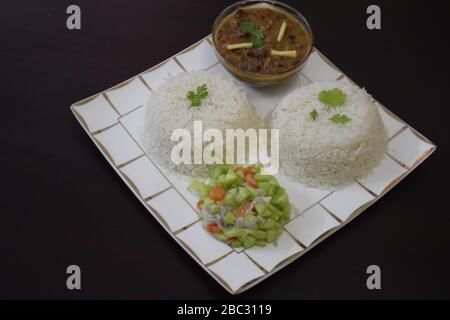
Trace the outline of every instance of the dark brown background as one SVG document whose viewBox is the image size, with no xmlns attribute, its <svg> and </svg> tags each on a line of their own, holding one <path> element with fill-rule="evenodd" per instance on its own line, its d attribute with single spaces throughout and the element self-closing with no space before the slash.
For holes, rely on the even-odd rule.
<svg viewBox="0 0 450 320">
<path fill-rule="evenodd" d="M 0 194 L 0 298 L 226 298 L 231 297 L 175 243 L 141 205 L 113 171 L 78 124 L 69 109 L 70 104 L 121 82 L 176 53 L 209 33 L 213 20 L 230 1 L 219 0 L 59 1 L 16 1 L 2 1 L 0 12 L 1 107 L 2 111 Z M 448 10 L 442 1 L 376 1 L 382 7 L 382 31 L 368 31 L 365 26 L 367 1 L 292 1 L 287 1 L 299 9 L 311 23 L 319 49 L 352 78 L 403 119 L 438 145 L 437 152 L 386 196 L 349 225 L 300 259 L 238 298 L 376 298 L 450 298 L 450 283 L 448 185 L 448 90 L 449 58 L 447 24 Z M 82 291 L 67 291 L 65 269 L 72 263 L 82 267 Z M 365 269 L 372 263 L 382 267 L 382 291 L 367 291 Z M 82 9 L 82 31 L 69 31 L 66 27 L 66 7 L 74 2 Z"/>
</svg>

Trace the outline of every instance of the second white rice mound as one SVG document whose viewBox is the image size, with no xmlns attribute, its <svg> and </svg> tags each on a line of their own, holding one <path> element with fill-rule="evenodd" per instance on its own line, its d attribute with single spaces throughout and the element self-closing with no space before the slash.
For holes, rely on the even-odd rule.
<svg viewBox="0 0 450 320">
<path fill-rule="evenodd" d="M 169 80 L 155 91 L 146 105 L 145 128 L 142 134 L 142 138 L 145 151 L 160 165 L 169 170 L 184 174 L 196 176 L 206 176 L 209 171 L 209 165 L 185 164 L 176 165 L 171 159 L 171 150 L 178 142 L 171 141 L 171 135 L 174 129 L 188 129 L 193 137 L 193 126 L 194 120 L 201 120 L 203 125 L 203 133 L 209 128 L 213 128 L 221 130 L 225 140 L 225 129 L 247 128 L 259 128 L 261 123 L 245 93 L 230 80 L 222 75 L 200 71 L 180 75 Z M 190 107 L 190 101 L 185 97 L 188 91 L 196 91 L 197 87 L 204 85 L 207 84 L 208 94 L 199 107 Z"/>
<path fill-rule="evenodd" d="M 327 190 L 344 186 L 370 173 L 375 166 L 381 161 L 386 150 L 388 137 L 387 132 L 377 110 L 377 106 L 371 97 L 362 89 L 343 81 L 321 81 L 296 89 L 283 98 L 271 116 L 272 127 L 280 129 L 280 166 L 283 173 L 309 187 L 315 187 Z M 336 88 L 342 90 L 346 96 L 346 101 L 344 105 L 328 111 L 318 99 L 319 93 L 323 90 L 331 90 Z M 352 120 L 345 123 L 335 123 L 329 120 L 335 113 L 344 114 Z M 311 118 L 310 114 L 315 108 L 319 115 L 315 121 Z"/>
</svg>

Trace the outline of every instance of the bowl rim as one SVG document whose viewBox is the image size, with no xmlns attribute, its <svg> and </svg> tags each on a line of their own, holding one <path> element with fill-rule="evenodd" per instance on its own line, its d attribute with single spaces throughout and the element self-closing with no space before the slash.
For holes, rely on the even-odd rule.
<svg viewBox="0 0 450 320">
<path fill-rule="evenodd" d="M 221 11 L 214 21 L 212 31 L 212 40 L 213 46 L 216 52 L 226 63 L 247 75 L 262 78 L 271 78 L 288 74 L 302 67 L 314 49 L 314 36 L 310 25 L 306 18 L 296 9 L 291 6 L 280 1 L 272 0 L 241 0 L 230 5 Z M 241 7 L 248 7 L 260 5 L 266 5 L 274 7 L 279 10 L 283 11 L 283 9 L 287 9 L 295 13 L 295 15 L 284 10 L 284 12 L 299 22 L 308 34 L 310 41 L 309 49 L 303 60 L 301 60 L 298 64 L 287 70 L 281 72 L 271 73 L 254 72 L 241 69 L 230 62 L 223 56 L 217 48 L 215 33 L 223 20 Z M 226 15 L 225 13 L 229 11 L 232 11 Z M 220 64 L 224 64 L 221 60 Z"/>
</svg>

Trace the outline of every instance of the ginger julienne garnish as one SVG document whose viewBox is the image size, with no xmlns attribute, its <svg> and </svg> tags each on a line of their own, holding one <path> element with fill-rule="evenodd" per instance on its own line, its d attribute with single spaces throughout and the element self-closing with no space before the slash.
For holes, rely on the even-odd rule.
<svg viewBox="0 0 450 320">
<path fill-rule="evenodd" d="M 278 56 L 292 58 L 296 58 L 297 56 L 297 52 L 294 50 L 290 50 L 282 51 L 271 49 L 271 54 L 274 56 Z"/>
<path fill-rule="evenodd" d="M 243 43 L 231 44 L 227 45 L 227 49 L 230 50 L 240 49 L 245 48 L 251 48 L 253 45 L 253 43 L 249 42 L 247 43 Z"/>
<path fill-rule="evenodd" d="M 286 30 L 287 26 L 287 25 L 286 21 L 283 21 L 282 25 L 281 25 L 277 39 L 278 43 L 279 42 L 282 40 Z"/>
</svg>

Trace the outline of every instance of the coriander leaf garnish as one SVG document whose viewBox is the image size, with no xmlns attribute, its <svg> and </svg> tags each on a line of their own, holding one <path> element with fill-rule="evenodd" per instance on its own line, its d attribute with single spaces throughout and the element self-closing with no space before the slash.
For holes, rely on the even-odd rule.
<svg viewBox="0 0 450 320">
<path fill-rule="evenodd" d="M 309 117 L 314 121 L 316 121 L 318 117 L 318 113 L 316 109 L 314 109 L 309 113 Z"/>
<path fill-rule="evenodd" d="M 247 32 L 255 36 L 256 37 L 251 40 L 250 40 L 253 45 L 253 46 L 258 47 L 262 45 L 263 45 L 264 36 L 262 32 L 253 22 L 247 20 L 240 22 L 239 29 L 242 31 Z"/>
<path fill-rule="evenodd" d="M 192 91 L 189 91 L 186 96 L 191 102 L 191 106 L 189 107 L 199 107 L 201 104 L 203 99 L 208 96 L 208 90 L 206 84 L 202 84 L 204 85 L 197 87 L 196 92 Z"/>
<path fill-rule="evenodd" d="M 337 88 L 330 90 L 324 90 L 320 92 L 318 97 L 319 101 L 323 103 L 326 107 L 327 111 L 330 111 L 330 109 L 345 105 L 346 100 L 346 96 L 345 93 L 341 90 Z"/>
<path fill-rule="evenodd" d="M 263 45 L 263 40 L 264 42 L 263 38 L 259 37 L 257 37 L 255 38 L 251 40 L 250 40 L 254 47 L 259 47 Z"/>
<path fill-rule="evenodd" d="M 338 114 L 334 114 L 331 118 L 328 119 L 334 123 L 339 124 L 343 124 L 349 122 L 351 119 L 345 115 L 343 114 Z"/>
</svg>

